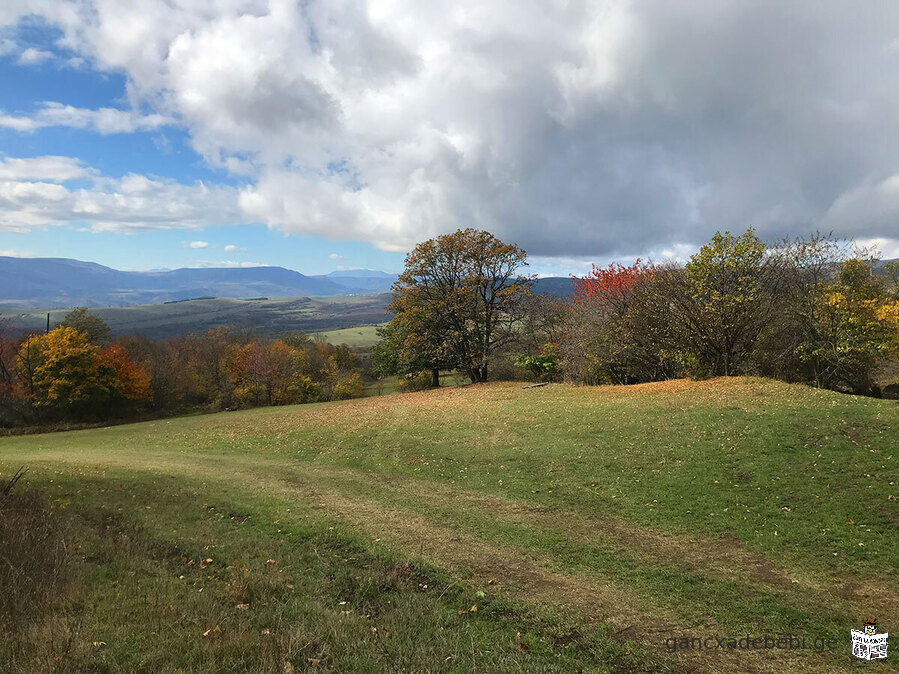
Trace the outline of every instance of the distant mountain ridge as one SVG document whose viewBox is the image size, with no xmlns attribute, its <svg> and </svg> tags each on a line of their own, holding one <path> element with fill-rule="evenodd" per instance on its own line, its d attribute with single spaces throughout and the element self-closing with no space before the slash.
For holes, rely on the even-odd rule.
<svg viewBox="0 0 899 674">
<path fill-rule="evenodd" d="M 339 270 L 321 275 L 307 275 L 281 267 L 193 268 L 139 272 L 118 270 L 95 263 L 63 258 L 21 258 L 0 256 L 0 307 L 25 309 L 81 306 L 98 307 L 155 304 L 205 297 L 246 299 L 267 298 L 318 297 L 389 292 L 398 275 L 383 271 L 363 269 Z M 572 290 L 571 278 L 552 277 L 538 279 L 533 290 L 560 297 L 570 295 Z"/>
<path fill-rule="evenodd" d="M 158 303 L 204 296 L 237 298 L 323 296 L 387 291 L 396 277 L 379 271 L 353 270 L 351 275 L 344 273 L 310 276 L 281 267 L 215 268 L 185 268 L 166 271 L 138 272 L 117 270 L 99 264 L 63 258 L 21 258 L 0 256 L 0 305 L 21 307 L 88 306 L 123 306 Z"/>
</svg>

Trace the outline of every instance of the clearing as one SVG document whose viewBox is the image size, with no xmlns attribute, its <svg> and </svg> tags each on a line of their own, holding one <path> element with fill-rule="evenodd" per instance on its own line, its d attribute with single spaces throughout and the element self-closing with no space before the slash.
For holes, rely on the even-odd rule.
<svg viewBox="0 0 899 674">
<path fill-rule="evenodd" d="M 332 403 L 194 416 L 100 429 L 0 439 L 0 471 L 5 481 L 23 464 L 29 471 L 0 508 L 8 523 L 22 517 L 37 534 L 24 543 L 0 591 L 20 593 L 0 617 L 0 671 L 70 671 L 578 671 L 842 672 L 868 665 L 850 656 L 849 631 L 876 615 L 884 631 L 899 632 L 899 490 L 899 404 L 752 378 L 726 378 L 703 382 L 678 381 L 627 387 L 550 386 L 524 390 L 519 383 L 497 383 Z M 806 640 L 806 649 L 671 650 L 671 638 L 781 638 L 791 634 Z M 55 552 L 29 564 L 26 546 Z M 833 648 L 815 649 L 815 639 L 832 639 Z M 23 529 L 0 525 L 0 537 Z M 894 653 L 879 669 L 896 667 Z"/>
</svg>

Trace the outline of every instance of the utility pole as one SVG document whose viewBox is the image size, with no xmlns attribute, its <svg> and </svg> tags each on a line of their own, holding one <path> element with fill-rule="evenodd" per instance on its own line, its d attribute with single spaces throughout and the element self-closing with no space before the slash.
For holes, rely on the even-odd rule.
<svg viewBox="0 0 899 674">
<path fill-rule="evenodd" d="M 48 311 L 47 315 L 46 328 L 46 333 L 49 333 L 50 329 L 50 314 Z"/>
</svg>

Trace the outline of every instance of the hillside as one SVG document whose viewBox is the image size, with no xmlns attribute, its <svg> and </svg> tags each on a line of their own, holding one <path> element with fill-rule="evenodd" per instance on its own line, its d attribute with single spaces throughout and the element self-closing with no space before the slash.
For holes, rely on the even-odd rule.
<svg viewBox="0 0 899 674">
<path fill-rule="evenodd" d="M 895 482 L 899 475 L 899 406 L 894 402 L 849 396 L 764 380 L 735 379 L 592 388 L 559 385 L 523 390 L 520 384 L 492 384 L 318 405 L 263 409 L 0 440 L 0 471 L 5 481 L 20 465 L 30 470 L 17 489 L 47 488 L 53 517 L 74 533 L 59 558 L 69 559 L 67 581 L 28 617 L 30 628 L 0 632 L 0 667 L 5 671 L 138 671 L 388 671 L 676 671 L 843 672 L 857 664 L 850 655 L 849 631 L 874 614 L 890 632 L 899 622 L 899 555 Z M 668 638 L 789 634 L 807 636 L 807 650 L 668 652 Z M 835 638 L 835 650 L 814 651 L 814 638 Z"/>
</svg>

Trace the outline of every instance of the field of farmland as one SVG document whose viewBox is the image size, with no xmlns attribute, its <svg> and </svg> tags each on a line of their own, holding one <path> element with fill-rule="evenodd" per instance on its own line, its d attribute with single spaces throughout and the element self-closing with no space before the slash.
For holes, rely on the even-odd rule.
<svg viewBox="0 0 899 674">
<path fill-rule="evenodd" d="M 0 671 L 9 672 L 569 671 L 828 672 L 897 670 L 897 656 L 874 665 L 851 656 L 849 631 L 875 615 L 884 631 L 899 631 L 899 404 L 753 378 L 729 378 L 700 382 L 677 381 L 628 387 L 549 386 L 529 389 L 507 382 L 339 402 L 185 417 L 94 430 L 0 438 L 0 485 L 22 465 L 29 471 L 0 503 L 0 536 L 14 536 L 14 516 L 32 523 L 36 537 L 6 548 L 8 570 L 0 575 Z M 786 637 L 805 638 L 807 649 L 682 650 L 671 639 Z"/>
<path fill-rule="evenodd" d="M 315 332 L 335 330 L 339 331 L 346 328 L 384 322 L 389 318 L 386 308 L 390 295 L 383 293 L 315 297 L 239 299 L 227 298 L 204 298 L 157 304 L 92 308 L 91 312 L 104 320 L 116 336 L 138 334 L 157 339 L 199 332 L 212 328 L 232 326 L 261 335 L 277 337 L 292 331 Z M 23 310 L 12 307 L 0 308 L 0 314 L 9 321 L 13 330 L 23 332 L 41 332 L 46 328 L 47 313 L 50 313 L 51 327 L 62 321 L 71 308 Z M 374 336 L 374 327 L 361 341 L 370 345 Z"/>
</svg>

